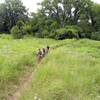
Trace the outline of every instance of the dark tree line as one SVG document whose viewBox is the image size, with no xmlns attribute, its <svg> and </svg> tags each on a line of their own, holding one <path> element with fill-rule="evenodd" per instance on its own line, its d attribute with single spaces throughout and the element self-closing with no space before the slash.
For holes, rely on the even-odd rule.
<svg viewBox="0 0 100 100">
<path fill-rule="evenodd" d="M 22 0 L 5 0 L 5 2 L 1 4 L 0 5 L 0 31 L 10 31 L 11 28 L 15 25 L 17 21 L 21 19 L 21 20 L 26 21 L 28 17 L 27 15 L 27 11 L 25 7 L 25 5 L 24 7 L 21 1 Z"/>
<path fill-rule="evenodd" d="M 32 13 L 30 18 L 27 10 L 20 0 L 5 0 L 5 3 L 1 4 L 0 5 L 0 30 L 1 32 L 5 31 L 10 33 L 14 35 L 17 38 L 21 38 L 25 35 L 29 35 L 38 37 L 43 38 L 54 38 L 58 39 L 71 38 L 89 38 L 93 39 L 100 40 L 100 4 L 97 4 L 93 2 L 90 0 L 45 0 L 39 4 L 41 6 L 41 10 L 40 8 L 37 13 Z"/>
</svg>

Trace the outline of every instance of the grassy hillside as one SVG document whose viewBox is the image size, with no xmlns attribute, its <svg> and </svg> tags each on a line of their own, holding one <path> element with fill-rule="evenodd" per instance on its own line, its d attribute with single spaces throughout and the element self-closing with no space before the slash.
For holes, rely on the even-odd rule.
<svg viewBox="0 0 100 100">
<path fill-rule="evenodd" d="M 100 78 L 99 80 L 100 74 L 100 42 L 96 41 L 86 40 L 88 39 L 80 40 L 71 40 L 57 41 L 50 39 L 44 39 L 30 38 L 15 40 L 10 36 L 8 35 L 0 35 L 0 100 L 7 100 L 8 97 L 13 94 L 16 89 L 21 82 L 26 76 L 34 71 L 32 82 L 21 94 L 20 100 L 33 100 L 37 98 L 39 99 L 37 100 L 99 100 L 100 98 Z M 37 64 L 36 53 L 39 47 L 40 48 L 47 46 L 45 45 L 50 45 L 51 47 L 55 47 L 55 49 L 52 49 L 46 57 L 42 60 L 41 64 Z"/>
<path fill-rule="evenodd" d="M 37 67 L 35 70 L 32 82 L 29 87 L 26 87 L 25 91 L 24 89 L 21 95 L 20 100 L 100 100 L 100 42 L 83 39 L 85 40 L 66 40 L 59 44 L 65 43 L 65 45 L 50 51 L 50 52 Z"/>
<path fill-rule="evenodd" d="M 17 87 L 16 87 L 21 81 L 23 79 L 21 78 L 34 70 L 34 67 L 36 63 L 36 51 L 41 47 L 45 47 L 47 45 L 51 45 L 55 43 L 55 41 L 54 40 L 46 39 L 29 38 L 25 39 L 16 40 L 12 39 L 12 37 L 8 35 L 0 35 L 0 100 L 6 100 L 8 96 L 10 96 L 14 91 Z"/>
</svg>

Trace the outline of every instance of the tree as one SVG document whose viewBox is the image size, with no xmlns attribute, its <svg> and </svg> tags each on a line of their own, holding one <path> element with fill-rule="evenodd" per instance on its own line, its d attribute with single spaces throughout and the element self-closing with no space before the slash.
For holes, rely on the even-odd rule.
<svg viewBox="0 0 100 100">
<path fill-rule="evenodd" d="M 96 4 L 94 3 L 91 7 L 89 11 L 89 15 L 91 23 L 93 30 L 94 31 L 100 31 L 100 4 Z"/>
<path fill-rule="evenodd" d="M 17 39 L 24 38 L 22 37 L 27 34 L 24 32 L 24 29 L 25 23 L 21 20 L 20 20 L 16 22 L 16 26 L 15 24 L 11 29 L 10 32 L 15 39 Z"/>
<path fill-rule="evenodd" d="M 25 7 L 24 5 L 23 7 L 23 2 L 22 4 L 21 0 L 6 0 L 4 1 L 6 2 L 1 5 L 2 9 L 1 11 L 0 9 L 0 16 L 2 20 L 3 25 L 5 26 L 5 30 L 8 31 L 13 27 L 11 26 L 14 26 L 19 19 L 23 20 L 23 21 L 27 20 L 28 16 L 27 15 L 27 11 Z"/>
<path fill-rule="evenodd" d="M 78 21 L 80 17 L 80 14 L 83 13 L 85 14 L 86 9 L 88 9 L 88 8 L 91 4 L 92 2 L 89 0 L 44 0 L 41 4 L 42 7 L 41 12 L 45 14 L 43 15 L 45 15 L 51 18 L 56 20 L 58 23 L 60 27 L 64 27 L 68 24 L 77 24 Z"/>
<path fill-rule="evenodd" d="M 0 31 L 6 31 L 7 28 L 6 24 L 7 26 L 5 19 L 6 21 L 5 14 L 6 16 L 6 11 L 5 4 L 0 4 Z"/>
</svg>

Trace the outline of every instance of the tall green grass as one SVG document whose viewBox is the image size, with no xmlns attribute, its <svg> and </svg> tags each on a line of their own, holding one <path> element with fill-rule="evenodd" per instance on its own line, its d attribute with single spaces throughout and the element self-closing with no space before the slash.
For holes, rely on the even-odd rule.
<svg viewBox="0 0 100 100">
<path fill-rule="evenodd" d="M 30 87 L 26 87 L 25 91 L 24 89 L 21 95 L 20 100 L 63 100 L 100 100 L 100 42 L 96 41 L 93 41 L 85 39 L 83 40 L 66 40 L 59 44 L 65 43 L 66 44 L 61 47 L 57 48 L 54 50 L 50 51 L 50 52 L 43 60 L 40 65 L 36 68 L 32 82 L 30 85 Z"/>
<path fill-rule="evenodd" d="M 28 38 L 24 39 L 14 40 L 11 36 L 7 35 L 0 35 L 0 100 L 5 100 L 11 95 L 12 95 L 18 85 L 19 85 L 22 78 L 20 77 L 23 77 L 34 70 L 34 68 L 37 62 L 36 55 L 36 51 L 39 49 L 37 48 L 47 47 L 45 46 L 50 45 L 56 43 L 56 41 L 55 40 L 47 39 Z"/>
</svg>

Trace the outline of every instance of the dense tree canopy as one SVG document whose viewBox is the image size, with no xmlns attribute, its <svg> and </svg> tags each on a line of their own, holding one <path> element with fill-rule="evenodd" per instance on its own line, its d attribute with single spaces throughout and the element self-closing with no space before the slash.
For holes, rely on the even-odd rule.
<svg viewBox="0 0 100 100">
<path fill-rule="evenodd" d="M 22 0 L 5 0 L 5 3 L 1 4 L 0 7 L 1 8 L 0 11 L 0 18 L 1 20 L 0 21 L 2 21 L 2 24 L 4 28 L 4 31 L 9 31 L 12 27 L 13 26 L 14 26 L 19 19 L 25 20 L 27 17 L 27 11 L 25 7 L 24 7 L 22 2 L 20 1 Z"/>
<path fill-rule="evenodd" d="M 86 38 L 95 38 L 99 37 L 98 40 L 100 39 L 100 4 L 97 4 L 93 2 L 90 0 L 45 0 L 40 3 L 41 9 L 39 9 L 37 13 L 32 12 L 31 16 L 32 17 L 28 16 L 28 13 L 26 9 L 23 5 L 21 1 L 22 0 L 5 0 L 5 3 L 1 4 L 0 5 L 0 31 L 10 31 L 11 29 L 13 30 L 18 28 L 17 22 L 22 20 L 23 24 L 24 22 L 23 30 L 23 34 L 22 33 L 22 29 L 20 32 L 22 35 L 27 35 L 26 34 L 38 37 L 46 37 L 53 38 L 60 37 L 58 38 L 65 36 L 64 38 L 70 38 L 70 36 L 72 36 L 74 37 L 74 34 L 78 34 L 75 37 L 81 38 L 85 37 Z M 19 29 L 20 31 L 20 28 Z M 65 31 L 62 31 L 63 30 Z M 17 35 L 17 32 L 16 33 Z"/>
<path fill-rule="evenodd" d="M 42 9 L 41 8 L 42 13 L 43 13 L 49 17 L 54 18 L 56 21 L 57 19 L 57 21 L 61 28 L 62 27 L 66 27 L 64 26 L 68 23 L 69 24 L 77 24 L 78 20 L 79 20 L 80 16 L 83 12 L 84 15 L 85 13 L 89 7 L 90 7 L 92 2 L 89 0 L 45 0 L 41 3 Z"/>
<path fill-rule="evenodd" d="M 67 27 L 72 25 L 73 29 L 74 30 L 77 26 L 79 30 L 78 31 L 79 37 L 83 37 L 83 35 L 88 38 L 88 35 L 92 35 L 89 33 L 94 32 L 99 32 L 100 30 L 100 9 L 100 5 L 98 4 L 93 3 L 91 0 L 44 0 L 41 4 L 40 2 L 41 8 L 37 14 L 33 14 L 33 23 L 35 22 L 35 24 L 33 24 L 33 28 L 35 27 L 37 30 L 35 30 L 36 34 L 38 33 L 38 35 L 42 37 L 44 33 L 48 34 L 49 37 L 56 37 L 56 30 L 58 30 L 60 28 L 65 28 L 67 32 L 66 26 Z M 72 29 L 71 27 L 70 31 Z M 59 31 L 61 32 L 60 29 Z M 74 25 L 75 27 L 73 27 Z M 71 33 L 73 33 L 72 31 Z M 65 34 L 64 32 L 63 34 Z M 37 28 L 36 27 L 37 25 Z"/>
<path fill-rule="evenodd" d="M 100 4 L 93 4 L 91 8 L 89 13 L 90 15 L 91 22 L 92 26 L 94 29 L 94 31 L 100 31 Z"/>
</svg>

